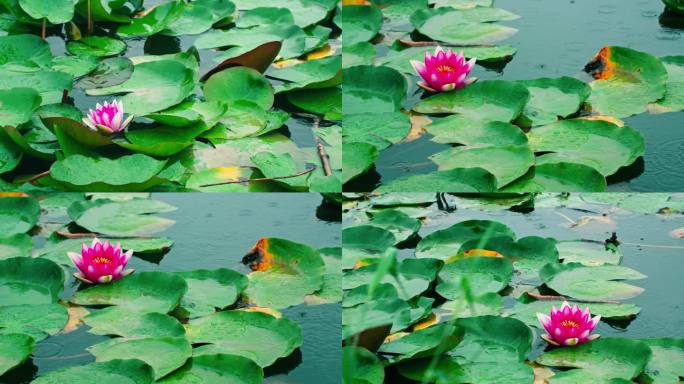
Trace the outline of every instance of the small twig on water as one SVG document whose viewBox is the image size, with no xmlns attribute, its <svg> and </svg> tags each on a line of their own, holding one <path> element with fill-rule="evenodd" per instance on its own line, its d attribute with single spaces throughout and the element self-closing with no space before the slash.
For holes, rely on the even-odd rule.
<svg viewBox="0 0 684 384">
<path fill-rule="evenodd" d="M 27 183 L 33 184 L 34 186 L 36 181 L 42 178 L 50 175 L 50 170 L 43 172 L 36 175 L 27 180 Z"/>
<path fill-rule="evenodd" d="M 224 185 L 246 183 L 255 182 L 259 182 L 272 181 L 293 178 L 305 175 L 312 172 L 318 168 L 315 165 L 314 167 L 298 173 L 292 175 L 284 176 L 269 178 L 243 179 L 223 182 L 203 185 L 200 185 L 200 187 L 207 187 Z"/>
<path fill-rule="evenodd" d="M 64 89 L 63 92 L 61 102 L 62 104 L 66 104 L 68 101 L 69 93 L 68 89 Z"/>
<path fill-rule="evenodd" d="M 538 300 L 548 300 L 569 301 L 587 303 L 602 303 L 617 304 L 621 303 L 617 301 L 600 301 L 582 300 L 571 298 L 566 297 L 558 295 L 545 295 L 539 294 L 532 292 L 526 292 L 527 295 Z"/>
<path fill-rule="evenodd" d="M 42 25 L 41 36 L 44 41 L 46 39 L 46 35 L 47 31 L 46 32 L 47 26 L 47 19 L 45 18 L 43 18 Z"/>
<path fill-rule="evenodd" d="M 314 134 L 317 145 L 317 149 L 318 153 L 324 172 L 325 176 L 332 176 L 332 169 L 330 163 L 330 157 L 325 150 L 325 148 L 321 139 L 315 132 L 320 126 L 320 118 L 316 115 L 314 118 Z"/>
<path fill-rule="evenodd" d="M 87 9 L 88 17 L 87 24 L 88 22 L 87 29 L 87 33 L 89 37 L 92 34 L 93 30 L 92 14 L 91 5 L 91 1 L 93 0 L 88 0 L 87 3 Z"/>
</svg>

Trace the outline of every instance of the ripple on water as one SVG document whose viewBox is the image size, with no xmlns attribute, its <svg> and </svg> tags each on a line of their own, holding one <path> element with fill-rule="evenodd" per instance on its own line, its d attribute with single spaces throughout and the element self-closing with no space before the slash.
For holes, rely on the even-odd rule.
<svg viewBox="0 0 684 384">
<path fill-rule="evenodd" d="M 63 348 L 63 345 L 57 342 L 49 341 L 44 341 L 37 344 L 34 353 L 33 351 L 33 356 L 37 358 L 48 358 L 56 356 L 60 354 Z"/>
<path fill-rule="evenodd" d="M 656 32 L 656 38 L 660 40 L 666 40 L 670 41 L 677 40 L 681 38 L 681 33 L 675 29 L 663 28 Z"/>
</svg>

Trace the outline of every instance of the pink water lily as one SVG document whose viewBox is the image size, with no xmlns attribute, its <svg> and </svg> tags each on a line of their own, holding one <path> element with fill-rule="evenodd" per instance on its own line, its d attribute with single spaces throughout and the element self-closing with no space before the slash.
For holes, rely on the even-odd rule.
<svg viewBox="0 0 684 384">
<path fill-rule="evenodd" d="M 588 307 L 581 311 L 577 304 L 571 307 L 565 300 L 559 310 L 553 305 L 549 316 L 541 313 L 537 313 L 537 317 L 547 333 L 541 336 L 545 340 L 552 345 L 561 346 L 572 346 L 596 339 L 601 335 L 596 334 L 590 335 L 600 320 L 601 316 L 596 316 L 592 318 Z"/>
<path fill-rule="evenodd" d="M 93 130 L 109 134 L 123 131 L 129 124 L 132 120 L 134 116 L 130 116 L 124 121 L 124 109 L 121 101 L 115 100 L 111 103 L 105 101 L 103 105 L 98 103 L 95 110 L 89 110 L 87 117 L 82 120 L 87 126 Z"/>
<path fill-rule="evenodd" d="M 463 52 L 456 54 L 450 49 L 446 51 L 438 46 L 433 55 L 426 51 L 424 62 L 420 62 L 415 60 L 411 60 L 412 66 L 424 81 L 416 83 L 423 89 L 433 92 L 447 92 L 462 88 L 476 81 L 476 78 L 467 78 L 476 62 L 474 58 L 466 62 Z"/>
<path fill-rule="evenodd" d="M 119 244 L 111 245 L 108 241 L 102 242 L 99 239 L 95 238 L 90 246 L 83 244 L 81 254 L 70 252 L 66 253 L 79 270 L 74 276 L 78 279 L 86 283 L 92 284 L 99 283 L 109 283 L 134 272 L 134 270 L 125 268 L 132 255 L 132 251 L 123 252 Z"/>
</svg>

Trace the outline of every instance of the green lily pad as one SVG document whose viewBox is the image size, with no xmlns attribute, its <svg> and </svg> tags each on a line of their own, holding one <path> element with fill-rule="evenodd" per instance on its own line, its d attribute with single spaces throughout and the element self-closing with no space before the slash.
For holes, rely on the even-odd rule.
<svg viewBox="0 0 684 384">
<path fill-rule="evenodd" d="M 494 175 L 481 168 L 457 168 L 452 170 L 434 172 L 427 174 L 415 175 L 407 176 L 393 180 L 379 187 L 376 192 L 435 192 L 447 190 L 457 190 L 461 192 L 493 192 L 497 190 L 497 181 Z"/>
<path fill-rule="evenodd" d="M 106 57 L 118 55 L 126 51 L 127 47 L 126 42 L 106 36 L 89 36 L 75 41 L 71 41 L 66 44 L 67 51 L 73 55 L 80 56 L 85 56 Z"/>
<path fill-rule="evenodd" d="M 342 67 L 345 68 L 361 65 L 372 65 L 376 55 L 376 49 L 372 44 L 366 41 L 362 41 L 355 44 L 344 44 L 342 48 Z"/>
<path fill-rule="evenodd" d="M 49 66 L 52 60 L 52 54 L 49 46 L 47 42 L 36 35 L 24 34 L 18 35 L 0 36 L 0 68 L 12 68 L 16 67 L 35 68 L 44 68 Z"/>
<path fill-rule="evenodd" d="M 0 197 L 0 232 L 5 236 L 9 236 L 22 233 L 26 233 L 34 227 L 38 221 L 40 213 L 40 207 L 38 203 L 35 199 L 27 197 Z"/>
<path fill-rule="evenodd" d="M 249 282 L 246 276 L 238 272 L 224 268 L 212 270 L 198 270 L 176 273 L 180 276 L 184 278 L 188 286 L 188 291 L 184 296 L 181 302 L 182 309 L 188 313 L 190 317 L 198 317 L 214 313 L 216 309 L 222 309 L 234 304 L 247 287 Z"/>
<path fill-rule="evenodd" d="M 435 40 L 457 45 L 482 45 L 491 44 L 508 38 L 517 33 L 517 29 L 492 23 L 496 21 L 516 20 L 519 16 L 507 11 L 497 8 L 479 7 L 471 9 L 462 10 L 443 8 L 419 10 L 411 16 L 411 22 L 419 32 Z"/>
<path fill-rule="evenodd" d="M 193 35 L 200 34 L 209 30 L 213 24 L 230 15 L 235 11 L 235 6 L 228 0 L 202 0 L 191 3 L 186 3 L 180 16 L 171 21 L 160 34 L 172 36 Z"/>
<path fill-rule="evenodd" d="M 0 259 L 4 259 L 23 256 L 29 256 L 33 247 L 33 242 L 30 236 L 24 233 L 20 233 L 5 237 L 0 237 Z"/>
<path fill-rule="evenodd" d="M 478 82 L 459 90 L 435 95 L 421 101 L 413 108 L 416 112 L 430 114 L 457 113 L 478 120 L 511 122 L 516 119 L 522 112 L 529 97 L 529 92 L 526 87 L 518 83 L 500 80 Z"/>
<path fill-rule="evenodd" d="M 80 226 L 94 233 L 98 233 L 107 236 L 142 236 L 149 235 L 166 230 L 176 221 L 153 215 L 151 214 L 174 211 L 176 208 L 160 201 L 144 199 L 135 199 L 121 202 L 114 201 L 98 203 L 79 214 L 75 221 Z"/>
<path fill-rule="evenodd" d="M 680 339 L 664 338 L 658 339 L 642 339 L 641 341 L 650 347 L 652 353 L 651 358 L 648 363 L 642 374 L 650 382 L 656 383 L 677 382 L 684 372 L 684 366 L 682 363 L 684 356 L 684 340 Z"/>
<path fill-rule="evenodd" d="M 444 262 L 434 259 L 420 259 L 410 258 L 397 263 L 396 272 L 386 274 L 380 278 L 378 284 L 390 284 L 394 286 L 399 298 L 406 300 L 410 300 L 424 293 L 429 287 L 442 266 Z M 377 272 L 380 266 L 377 262 L 369 265 L 360 267 L 345 273 L 342 286 L 345 290 L 357 288 L 366 284 L 375 283 L 378 279 Z"/>
<path fill-rule="evenodd" d="M 134 70 L 134 65 L 130 59 L 123 57 L 104 58 L 94 70 L 86 76 L 81 78 L 76 81 L 75 86 L 82 89 L 89 89 L 104 88 L 119 85 L 130 79 Z"/>
<path fill-rule="evenodd" d="M 195 356 L 190 359 L 186 365 L 159 381 L 160 384 L 181 384 L 191 382 L 197 384 L 210 384 L 219 381 L 234 384 L 258 384 L 262 383 L 264 374 L 262 369 L 250 359 L 240 356 L 224 354 Z"/>
<path fill-rule="evenodd" d="M 126 113 L 137 115 L 145 115 L 171 107 L 183 101 L 193 90 L 195 86 L 194 78 L 198 75 L 194 71 L 179 61 L 175 60 L 160 60 L 139 63 L 135 65 L 132 76 L 121 84 L 113 86 L 86 90 L 87 94 L 93 96 L 99 96 L 123 93 L 125 94 L 121 99 Z"/>
<path fill-rule="evenodd" d="M 7 90 L 24 87 L 29 83 L 34 90 L 38 92 L 42 101 L 42 105 L 52 104 L 61 102 L 64 90 L 72 90 L 73 80 L 72 76 L 63 72 L 35 68 L 30 70 L 19 68 L 7 69 L 6 66 L 0 69 L 0 90 Z"/>
<path fill-rule="evenodd" d="M 28 121 L 41 104 L 41 97 L 35 90 L 27 88 L 14 88 L 7 90 L 0 90 L 0 123 L 0 127 L 9 126 L 16 127 Z"/>
<path fill-rule="evenodd" d="M 621 118 L 645 112 L 648 104 L 658 101 L 666 94 L 667 70 L 659 59 L 649 54 L 622 47 L 610 46 L 602 48 L 594 60 L 586 66 L 596 80 L 591 83 L 592 93 L 588 100 L 594 113 L 613 116 Z"/>
<path fill-rule="evenodd" d="M 547 314 L 551 312 L 552 307 L 560 308 L 563 302 L 558 300 L 542 300 L 529 303 L 516 302 L 515 306 L 510 311 L 510 315 L 515 318 L 522 321 L 528 325 L 534 327 L 541 329 L 542 325 L 540 324 L 536 314 L 541 313 Z M 582 303 L 568 302 L 571 306 L 576 304 L 583 309 L 588 307 L 593 317 L 600 314 L 602 319 L 606 319 L 623 320 L 635 317 L 641 310 L 638 306 L 631 304 L 597 303 Z"/>
<path fill-rule="evenodd" d="M 390 362 L 395 363 L 406 360 L 424 357 L 431 356 L 437 351 L 447 351 L 453 348 L 463 340 L 464 333 L 464 329 L 449 323 L 442 323 L 420 330 L 414 332 L 408 335 L 384 344 L 380 348 L 379 352 L 392 355 Z"/>
<path fill-rule="evenodd" d="M 377 8 L 373 6 L 357 5 L 348 5 L 342 7 L 342 11 L 338 16 L 341 22 L 342 36 L 345 45 L 349 45 L 361 42 L 366 42 L 374 38 L 379 32 L 383 22 L 382 12 Z"/>
<path fill-rule="evenodd" d="M 138 384 L 150 384 L 154 383 L 154 372 L 152 368 L 143 361 L 136 359 L 127 359 L 125 360 L 113 360 L 105 362 L 100 362 L 84 365 L 64 368 L 42 375 L 32 382 L 34 384 L 59 384 L 67 382 L 74 384 L 82 384 L 91 383 L 94 377 L 97 377 L 98 382 L 102 384 L 119 384 L 123 383 Z"/>
<path fill-rule="evenodd" d="M 426 52 L 434 53 L 434 47 L 411 47 L 400 51 L 390 50 L 386 56 L 378 59 L 378 64 L 393 68 L 405 74 L 416 75 L 416 71 L 410 63 L 411 60 L 423 61 Z M 502 45 L 500 46 L 481 46 L 449 47 L 455 52 L 463 52 L 465 57 L 469 59 L 474 58 L 480 63 L 495 62 L 505 61 L 510 59 L 516 54 L 517 49 L 509 45 Z"/>
<path fill-rule="evenodd" d="M 386 113 L 362 113 L 344 116 L 344 121 L 343 138 L 345 142 L 362 142 L 371 144 L 379 150 L 385 149 L 391 145 L 399 142 L 407 136 L 411 128 L 411 123 L 408 115 L 398 112 L 388 112 Z"/>
<path fill-rule="evenodd" d="M 13 368 L 23 363 L 35 349 L 35 342 L 33 338 L 24 334 L 18 334 L 0 334 L 0 375 L 2 375 Z"/>
<path fill-rule="evenodd" d="M 23 157 L 23 153 L 21 148 L 9 137 L 4 133 L 0 131 L 0 174 L 8 172 L 14 170 L 18 165 Z"/>
<path fill-rule="evenodd" d="M 536 277 L 540 269 L 549 263 L 557 263 L 559 259 L 559 255 L 556 245 L 555 239 L 532 236 L 523 237 L 516 240 L 507 236 L 486 236 L 482 238 L 466 241 L 460 248 L 458 254 L 447 261 L 468 257 L 464 253 L 476 249 L 481 249 L 497 252 L 505 258 L 512 261 L 517 273 L 523 278 L 528 279 Z"/>
<path fill-rule="evenodd" d="M 249 274 L 249 284 L 245 292 L 249 302 L 262 306 L 276 308 L 284 308 L 302 303 L 305 295 L 314 293 L 322 287 L 322 278 L 325 268 L 323 260 L 317 250 L 305 245 L 280 238 L 263 238 L 258 241 L 248 258 L 256 257 L 251 266 L 254 271 Z"/>
<path fill-rule="evenodd" d="M 133 357 L 146 363 L 152 367 L 155 373 L 155 379 L 159 379 L 167 375 L 183 365 L 192 355 L 192 346 L 186 338 L 182 337 L 154 337 L 150 338 L 128 340 L 124 339 L 113 339 L 89 347 L 88 351 L 96 357 L 96 361 L 101 362 Z"/>
<path fill-rule="evenodd" d="M 489 257 L 470 257 L 446 264 L 439 273 L 439 281 L 436 288 L 437 293 L 446 298 L 452 300 L 464 295 L 463 286 L 468 286 L 470 291 L 477 295 L 479 295 L 490 292 L 498 292 L 507 286 L 511 279 L 513 272 L 513 266 L 511 262 L 503 258 Z"/>
<path fill-rule="evenodd" d="M 345 227 L 342 232 L 343 262 L 343 269 L 351 269 L 357 261 L 361 259 L 382 257 L 396 243 L 396 239 L 391 232 L 381 227 L 366 225 Z"/>
<path fill-rule="evenodd" d="M 581 378 L 590 375 L 595 379 L 611 379 L 618 378 L 630 380 L 638 375 L 646 366 L 651 355 L 649 347 L 644 342 L 622 338 L 602 338 L 570 348 L 558 348 L 545 353 L 536 360 L 539 364 L 549 366 L 578 368 L 562 372 L 555 375 L 553 381 L 561 383 L 572 383 L 576 377 Z"/>
<path fill-rule="evenodd" d="M 540 271 L 540 276 L 547 286 L 561 294 L 581 300 L 604 301 L 622 300 L 634 297 L 642 293 L 645 289 L 616 280 L 645 278 L 646 276 L 630 268 L 616 265 L 607 265 L 588 267 L 578 263 L 569 263 L 565 264 L 549 264 Z"/>
<path fill-rule="evenodd" d="M 99 21 L 120 23 L 127 24 L 131 23 L 131 19 L 127 14 L 123 14 L 119 9 L 112 9 L 108 0 L 78 0 L 76 6 L 76 12 L 85 18 L 89 15 L 88 9 L 90 8 L 90 14 L 94 22 L 95 21 Z"/>
<path fill-rule="evenodd" d="M 168 180 L 165 176 L 170 169 L 165 167 L 168 163 L 140 154 L 135 154 L 112 160 L 107 158 L 95 158 L 79 155 L 73 155 L 54 163 L 51 168 L 51 177 L 69 189 L 74 190 L 101 191 L 125 191 L 130 192 L 140 190 L 144 190 Z"/>
<path fill-rule="evenodd" d="M 24 11 L 34 19 L 43 19 L 45 18 L 54 24 L 60 24 L 70 22 L 74 15 L 74 0 L 58 0 L 46 2 L 39 0 L 19 0 L 19 4 Z"/>
<path fill-rule="evenodd" d="M 463 244 L 468 241 L 479 239 L 486 236 L 491 237 L 508 237 L 515 238 L 515 233 L 507 226 L 498 222 L 486 220 L 468 220 L 456 224 L 446 229 L 436 231 L 424 237 L 418 244 L 416 248 L 416 257 L 436 258 L 444 260 L 456 255 Z"/>
<path fill-rule="evenodd" d="M 53 70 L 68 74 L 75 78 L 84 76 L 95 70 L 99 64 L 99 59 L 92 56 L 61 56 L 53 59 L 52 66 Z"/>
<path fill-rule="evenodd" d="M 342 80 L 342 74 L 341 69 L 342 57 L 337 55 L 315 60 L 310 60 L 300 64 L 280 69 L 273 70 L 269 72 L 269 77 L 276 78 L 285 82 L 275 87 L 275 93 L 287 92 L 304 89 L 317 89 L 333 87 L 340 85 Z"/>
<path fill-rule="evenodd" d="M 382 113 L 399 111 L 406 97 L 407 89 L 406 79 L 397 71 L 388 67 L 362 66 L 357 66 L 343 69 L 343 110 L 345 114 L 368 113 Z"/>
<path fill-rule="evenodd" d="M 68 317 L 66 307 L 60 304 L 52 304 L 32 305 L 28 304 L 18 305 L 0 306 L 0 334 L 17 333 L 21 333 L 29 335 L 36 341 L 40 341 L 61 331 L 67 323 Z"/>
<path fill-rule="evenodd" d="M 503 146 L 505 147 L 462 148 L 458 147 L 437 153 L 430 157 L 438 166 L 441 171 L 457 168 L 473 168 L 477 167 L 485 169 L 496 177 L 498 186 L 502 187 L 525 175 L 534 164 L 535 160 L 534 153 L 526 146 Z"/>
<path fill-rule="evenodd" d="M 343 170 L 343 184 L 367 172 L 373 165 L 379 156 L 378 148 L 373 145 L 362 142 L 350 142 L 343 145 L 343 159 L 344 163 Z"/>
<path fill-rule="evenodd" d="M 185 335 L 185 330 L 179 321 L 175 318 L 165 314 L 153 312 L 146 313 L 134 311 L 120 311 L 115 307 L 110 307 L 92 312 L 82 319 L 83 323 L 91 327 L 87 332 L 98 335 L 115 335 L 130 339 L 162 337 L 181 337 Z"/>
<path fill-rule="evenodd" d="M 340 88 L 335 88 L 313 89 L 309 90 L 289 92 L 287 96 L 288 101 L 297 107 L 316 114 L 323 115 L 326 120 L 342 120 L 342 94 Z"/>
<path fill-rule="evenodd" d="M 141 272 L 123 278 L 106 285 L 98 285 L 76 292 L 70 301 L 80 305 L 117 305 L 128 311 L 151 312 L 167 313 L 177 307 L 187 290 L 187 285 L 183 278 L 173 274 L 161 272 Z"/>
<path fill-rule="evenodd" d="M 398 243 L 406 240 L 420 230 L 422 224 L 418 219 L 412 218 L 406 214 L 398 210 L 387 209 L 373 214 L 369 225 L 376 226 L 390 231 L 394 236 Z"/>
<path fill-rule="evenodd" d="M 406 301 L 396 298 L 384 298 L 378 300 L 368 301 L 362 304 L 349 308 L 344 308 L 342 314 L 342 333 L 343 339 L 347 339 L 354 340 L 353 336 L 365 331 L 383 327 L 391 327 L 388 331 L 395 332 L 401 331 L 411 324 L 411 307 Z M 381 336 L 380 343 L 386 336 Z"/>
<path fill-rule="evenodd" d="M 457 9 L 469 9 L 477 7 L 491 7 L 495 1 L 492 0 L 431 0 L 430 2 L 435 4 L 435 7 L 451 7 Z"/>
<path fill-rule="evenodd" d="M 349 384 L 363 383 L 368 384 L 383 384 L 385 376 L 384 368 L 380 360 L 371 352 L 364 348 L 352 346 L 347 346 L 342 349 L 342 361 L 343 371 L 342 384 Z"/>
<path fill-rule="evenodd" d="M 185 9 L 185 2 L 172 1 L 161 4 L 153 8 L 142 17 L 134 18 L 130 24 L 120 26 L 117 30 L 117 34 L 125 38 L 139 36 L 150 36 L 162 31 L 170 24 L 179 18 Z"/>
<path fill-rule="evenodd" d="M 557 121 L 559 117 L 564 118 L 576 113 L 587 99 L 591 92 L 591 88 L 585 83 L 579 80 L 568 77 L 561 77 L 559 78 L 543 78 L 532 80 L 527 80 L 520 82 L 526 86 L 530 94 L 530 98 L 524 110 L 522 118 L 525 125 L 537 126 L 552 123 Z"/>
<path fill-rule="evenodd" d="M 34 305 L 55 303 L 64 287 L 64 273 L 58 265 L 49 260 L 24 257 L 0 260 L 0 306 L 9 305 L 30 304 Z"/>
<path fill-rule="evenodd" d="M 621 167 L 630 165 L 646 152 L 643 136 L 636 130 L 629 127 L 622 127 L 600 120 L 592 120 L 576 119 L 574 120 L 565 120 L 541 127 L 532 129 L 528 135 L 529 147 L 536 152 L 551 152 L 538 158 L 538 164 L 543 164 L 564 162 L 582 164 L 594 168 L 605 176 L 613 175 Z"/>
<path fill-rule="evenodd" d="M 531 172 L 512 183 L 504 187 L 501 191 L 508 192 L 564 192 L 568 191 L 585 192 L 602 192 L 606 189 L 607 183 L 605 177 L 595 169 L 587 165 L 562 162 L 556 163 L 545 163 L 536 165 Z"/>
<path fill-rule="evenodd" d="M 299 326 L 291 320 L 284 318 L 278 319 L 268 314 L 259 312 L 237 311 L 224 311 L 196 319 L 190 320 L 186 327 L 188 337 L 193 344 L 200 343 L 210 343 L 195 349 L 194 356 L 218 353 L 224 353 L 242 356 L 250 359 L 262 367 L 270 366 L 279 358 L 290 355 L 294 350 L 302 345 L 303 339 L 302 332 Z"/>
<path fill-rule="evenodd" d="M 649 111 L 658 113 L 665 112 L 672 112 L 684 110 L 684 56 L 668 56 L 661 58 L 661 61 L 665 67 L 668 73 L 665 96 L 654 105 L 652 103 L 649 107 Z"/>
<path fill-rule="evenodd" d="M 174 243 L 170 238 L 162 237 L 130 238 L 113 238 L 101 237 L 100 241 L 108 241 L 115 244 L 119 243 L 124 251 L 132 250 L 136 256 L 144 255 L 157 254 L 162 254 L 169 250 Z M 73 264 L 67 256 L 67 252 L 73 252 L 77 253 L 81 251 L 82 244 L 89 242 L 82 239 L 67 239 L 63 240 L 50 238 L 42 249 L 38 250 L 36 257 L 46 258 L 63 265 L 70 266 Z"/>
<path fill-rule="evenodd" d="M 244 67 L 235 67 L 226 69 L 211 76 L 204 85 L 203 90 L 205 98 L 209 101 L 232 101 L 245 100 L 250 101 L 258 105 L 264 109 L 269 109 L 273 104 L 274 98 L 272 86 L 260 73 L 253 69 Z"/>
<path fill-rule="evenodd" d="M 559 252 L 559 258 L 567 263 L 572 262 L 580 263 L 586 266 L 595 266 L 607 264 L 618 265 L 622 262 L 623 255 L 617 247 L 613 245 L 607 245 L 603 243 L 584 241 L 559 241 L 556 246 Z"/>
<path fill-rule="evenodd" d="M 503 297 L 496 293 L 491 292 L 469 298 L 464 297 L 464 295 L 460 295 L 453 300 L 445 302 L 440 308 L 447 311 L 449 314 L 459 318 L 463 318 L 490 315 L 498 315 L 504 307 Z"/>
<path fill-rule="evenodd" d="M 459 114 L 455 114 L 435 121 L 425 127 L 426 131 L 434 136 L 431 140 L 438 143 L 448 143 L 461 144 L 471 147 L 481 147 L 492 146 L 497 147 L 527 145 L 527 138 L 521 129 L 513 124 L 497 121 L 488 122 L 470 118 Z"/>
<path fill-rule="evenodd" d="M 295 22 L 297 25 L 303 28 L 321 21 L 327 14 L 327 9 L 323 6 L 307 0 L 232 0 L 239 10 L 250 10 L 262 7 L 273 7 L 289 9 L 294 16 Z"/>
<path fill-rule="evenodd" d="M 175 127 L 185 127 L 196 123 L 203 122 L 209 127 L 213 127 L 228 110 L 228 104 L 219 101 L 209 102 L 204 102 L 194 100 L 183 102 L 168 109 L 145 116 L 164 125 Z"/>
</svg>

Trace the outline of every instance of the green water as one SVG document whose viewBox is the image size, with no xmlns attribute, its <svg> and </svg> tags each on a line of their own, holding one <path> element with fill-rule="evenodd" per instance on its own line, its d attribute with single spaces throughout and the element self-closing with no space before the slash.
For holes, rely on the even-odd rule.
<svg viewBox="0 0 684 384">
<path fill-rule="evenodd" d="M 340 222 L 331 221 L 321 214 L 331 209 L 322 203 L 322 196 L 315 194 L 156 194 L 152 197 L 179 207 L 177 211 L 166 213 L 161 216 L 176 220 L 176 224 L 159 235 L 170 237 L 176 243 L 157 265 L 133 256 L 129 265 L 139 271 L 151 270 L 176 271 L 199 269 L 231 268 L 247 274 L 250 270 L 241 263 L 242 258 L 260 237 L 281 237 L 315 247 L 340 246 Z M 341 348 L 339 340 L 341 332 L 341 308 L 338 303 L 314 306 L 300 305 L 282 311 L 285 316 L 301 325 L 304 336 L 304 346 L 265 371 L 267 384 L 303 384 L 308 383 L 335 384 L 341 381 Z M 35 377 L 60 368 L 86 364 L 95 361 L 85 348 L 108 338 L 87 333 L 87 326 L 81 326 L 76 332 L 51 337 L 39 343 L 32 359 L 21 367 L 0 378 L 2 384 L 27 384 Z"/>
<path fill-rule="evenodd" d="M 658 0 L 496 0 L 495 6 L 517 13 L 521 18 L 504 24 L 519 29 L 519 33 L 501 43 L 513 45 L 519 51 L 509 63 L 487 68 L 476 66 L 472 73 L 480 79 L 522 80 L 543 77 L 573 76 L 587 81 L 592 79 L 582 70 L 602 46 L 619 45 L 661 56 L 668 55 L 684 55 L 684 18 L 664 12 L 664 5 Z M 680 175 L 684 164 L 684 112 L 660 115 L 642 115 L 626 119 L 626 123 L 641 132 L 646 141 L 646 154 L 633 165 L 623 169 L 615 177 L 609 178 L 609 191 L 684 191 L 684 178 Z M 393 146 L 381 152 L 374 171 L 351 183 L 348 190 L 362 191 L 375 189 L 378 185 L 409 174 L 421 174 L 436 171 L 438 167 L 427 158 L 437 152 L 450 148 L 451 146 L 430 141 L 431 135 L 427 134 L 415 141 Z M 413 83 L 409 89 L 409 99 L 403 107 L 410 109 L 419 99 L 422 92 Z M 387 51 L 385 47 L 380 47 L 379 52 Z"/>
</svg>

